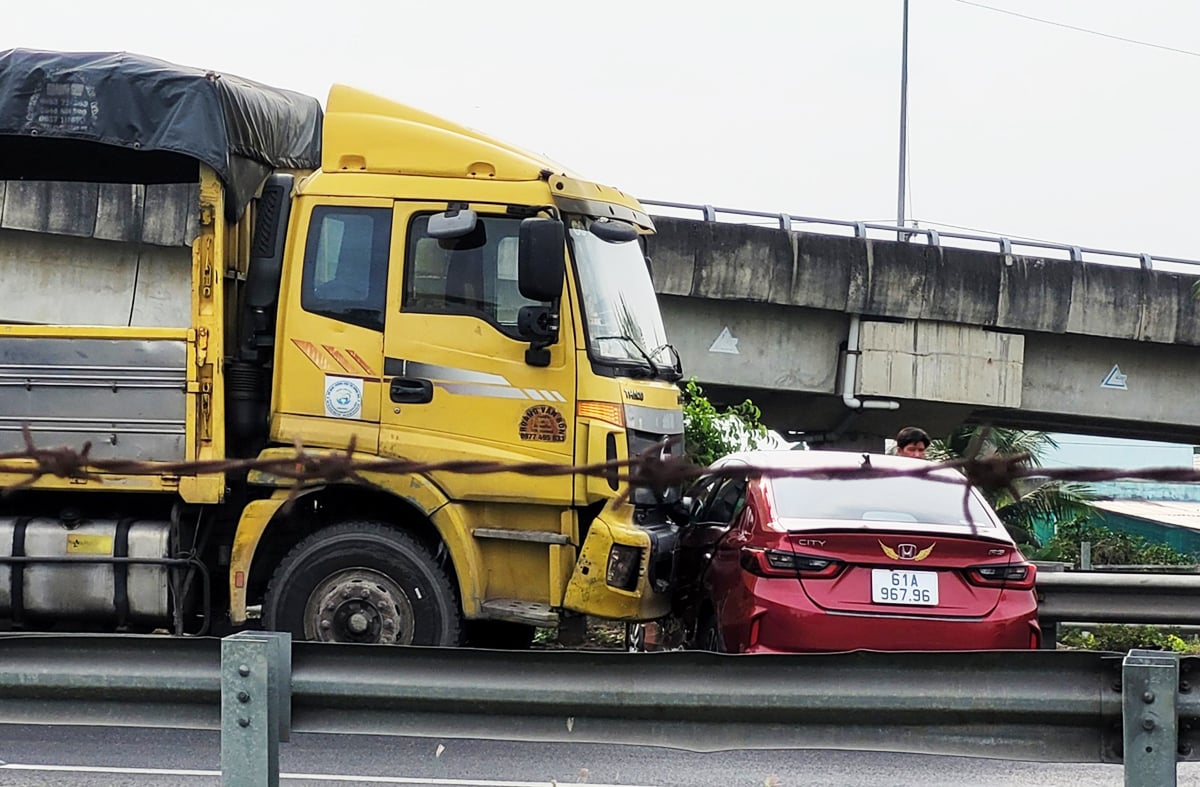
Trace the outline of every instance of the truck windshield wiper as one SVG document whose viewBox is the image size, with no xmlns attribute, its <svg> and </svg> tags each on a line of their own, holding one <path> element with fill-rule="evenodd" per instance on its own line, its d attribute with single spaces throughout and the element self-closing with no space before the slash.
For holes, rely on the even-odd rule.
<svg viewBox="0 0 1200 787">
<path fill-rule="evenodd" d="M 658 354 L 664 350 L 669 349 L 674 357 L 671 374 L 668 381 L 673 382 L 683 377 L 682 368 L 681 357 L 678 351 L 672 344 L 667 343 L 659 346 L 648 353 L 648 357 L 652 359 L 658 356 Z"/>
<path fill-rule="evenodd" d="M 613 340 L 622 340 L 627 342 L 634 347 L 646 362 L 648 368 L 647 371 L 652 376 L 656 375 L 658 368 L 650 356 L 640 344 L 640 343 L 629 335 L 622 334 L 620 335 L 610 335 L 594 337 L 594 341 Z"/>
</svg>

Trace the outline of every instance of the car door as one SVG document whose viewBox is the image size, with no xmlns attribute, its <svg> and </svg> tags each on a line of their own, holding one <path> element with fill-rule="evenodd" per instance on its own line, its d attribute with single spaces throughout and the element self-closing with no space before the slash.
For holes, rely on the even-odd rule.
<svg viewBox="0 0 1200 787">
<path fill-rule="evenodd" d="M 502 205 L 472 205 L 479 217 L 473 231 L 459 238 L 433 238 L 428 232 L 429 216 L 446 210 L 446 204 L 400 203 L 395 208 L 396 237 L 392 255 L 404 263 L 393 267 L 384 344 L 384 384 L 382 388 L 380 453 L 386 455 L 423 460 L 459 459 L 508 462 L 539 461 L 570 465 L 574 457 L 575 356 L 570 328 L 560 329 L 558 340 L 549 347 L 549 364 L 535 366 L 525 361 L 530 342 L 519 334 L 518 320 L 522 307 L 542 305 L 522 297 L 517 286 L 517 255 L 521 217 L 507 213 Z M 466 475 L 438 474 L 438 481 L 454 499 L 571 504 L 573 486 L 571 476 L 537 477 L 512 474 Z M 571 326 L 570 302 L 560 299 L 561 325 Z"/>
<path fill-rule="evenodd" d="M 702 490 L 703 497 L 698 499 L 696 514 L 680 535 L 681 549 L 678 574 L 682 579 L 677 595 L 679 608 L 685 611 L 684 618 L 690 624 L 699 612 L 706 597 L 716 606 L 720 602 L 719 589 L 714 589 L 712 572 L 728 538 L 731 526 L 745 500 L 745 479 L 714 476 L 710 484 Z"/>
<path fill-rule="evenodd" d="M 714 597 L 723 595 L 730 583 L 730 572 L 738 566 L 739 545 L 730 542 L 738 540 L 733 526 L 744 507 L 746 499 L 747 479 L 739 477 L 725 479 L 714 493 L 705 513 L 704 528 L 717 535 L 712 540 L 710 559 L 704 577 L 704 583 Z"/>
<path fill-rule="evenodd" d="M 717 475 L 699 480 L 687 493 L 686 497 L 690 499 L 687 520 L 679 532 L 672 580 L 673 592 L 673 612 L 686 620 L 689 624 L 693 623 L 702 588 L 703 576 L 709 562 L 714 544 L 726 531 L 722 526 L 715 526 L 705 520 L 705 513 L 711 500 L 712 494 L 720 485 L 723 479 Z"/>
<path fill-rule="evenodd" d="M 736 631 L 748 618 L 747 598 L 742 591 L 741 547 L 749 540 L 746 529 L 738 526 L 746 505 L 748 481 L 745 477 L 733 477 L 726 480 L 715 493 L 707 517 L 711 522 L 710 527 L 721 530 L 722 534 L 713 546 L 709 563 L 703 579 L 704 590 L 711 603 L 723 643 L 740 642 Z"/>
</svg>

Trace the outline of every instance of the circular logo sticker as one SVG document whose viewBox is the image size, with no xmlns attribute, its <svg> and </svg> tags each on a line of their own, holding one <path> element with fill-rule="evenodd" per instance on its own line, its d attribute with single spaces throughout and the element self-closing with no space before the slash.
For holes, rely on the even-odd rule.
<svg viewBox="0 0 1200 787">
<path fill-rule="evenodd" d="M 565 442 L 566 423 L 563 417 L 555 408 L 545 405 L 539 405 L 530 408 L 526 411 L 521 419 L 519 427 L 519 435 L 522 440 L 544 442 Z"/>
<path fill-rule="evenodd" d="M 361 381 L 345 378 L 335 378 L 326 383 L 325 404 L 327 416 L 346 418 L 354 418 L 359 416 L 362 403 Z"/>
</svg>

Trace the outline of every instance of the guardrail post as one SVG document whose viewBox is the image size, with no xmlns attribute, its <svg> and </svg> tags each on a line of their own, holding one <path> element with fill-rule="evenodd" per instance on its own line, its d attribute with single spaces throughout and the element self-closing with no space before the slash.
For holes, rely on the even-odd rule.
<svg viewBox="0 0 1200 787">
<path fill-rule="evenodd" d="M 279 741 L 286 742 L 290 740 L 291 723 L 291 712 L 292 636 L 290 632 L 258 632 L 242 632 L 243 637 L 260 639 L 268 642 L 270 665 L 268 674 L 269 684 L 268 699 L 271 704 L 272 716 L 277 722 L 278 736 Z"/>
<path fill-rule="evenodd" d="M 1041 649 L 1056 650 L 1059 631 L 1059 625 L 1058 621 L 1052 620 L 1039 620 L 1042 635 L 1041 644 Z"/>
<path fill-rule="evenodd" d="M 270 632 L 240 632 L 221 640 L 221 755 L 222 783 L 224 787 L 279 787 L 278 743 L 290 737 L 290 707 L 291 659 L 290 634 Z"/>
<path fill-rule="evenodd" d="M 1131 650 L 1122 662 L 1122 695 L 1124 782 L 1127 787 L 1172 787 L 1176 785 L 1176 755 L 1178 744 L 1177 693 L 1179 689 L 1180 664 L 1178 654 L 1158 651 Z"/>
</svg>

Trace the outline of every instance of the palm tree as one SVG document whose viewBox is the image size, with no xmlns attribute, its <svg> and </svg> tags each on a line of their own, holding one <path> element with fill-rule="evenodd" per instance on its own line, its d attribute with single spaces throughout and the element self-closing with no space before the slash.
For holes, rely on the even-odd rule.
<svg viewBox="0 0 1200 787">
<path fill-rule="evenodd" d="M 1056 525 L 1081 522 L 1092 519 L 1096 513 L 1091 501 L 1096 497 L 1085 483 L 1047 481 L 1030 478 L 1020 480 L 1008 489 L 986 489 L 982 490 L 1018 545 L 1036 548 L 1041 546 L 1034 535 L 1036 524 L 1049 521 Z M 928 447 L 927 459 L 948 460 L 995 455 L 1006 456 L 1024 455 L 1029 466 L 1040 467 L 1047 451 L 1057 448 L 1057 443 L 1045 432 L 978 426 L 967 426 L 956 429 L 945 440 L 936 440 Z"/>
</svg>

